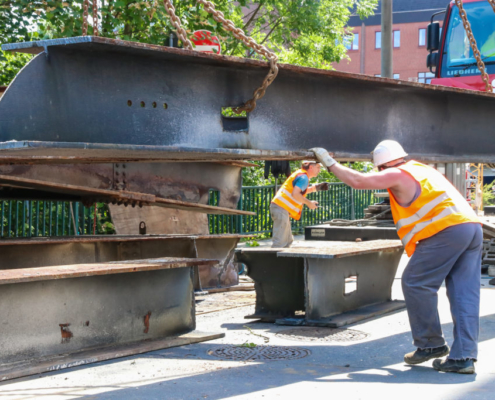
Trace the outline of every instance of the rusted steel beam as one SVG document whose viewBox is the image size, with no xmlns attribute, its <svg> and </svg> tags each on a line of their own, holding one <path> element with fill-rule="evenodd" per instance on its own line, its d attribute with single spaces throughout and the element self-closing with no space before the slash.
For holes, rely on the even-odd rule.
<svg viewBox="0 0 495 400">
<path fill-rule="evenodd" d="M 68 184 L 56 183 L 13 176 L 0 175 L 0 183 L 4 184 L 10 184 L 14 187 L 19 187 L 39 189 L 50 192 L 80 196 L 83 200 L 86 198 L 93 202 L 98 198 L 102 198 L 108 201 L 127 204 L 152 205 L 189 211 L 211 214 L 244 215 L 257 215 L 253 212 L 231 209 L 223 207 L 213 206 L 176 200 L 160 198 L 153 195 L 122 190 L 108 190 Z"/>
<path fill-rule="evenodd" d="M 0 246 L 31 245 L 49 245 L 77 243 L 95 243 L 126 242 L 143 242 L 152 241 L 175 240 L 206 240 L 229 239 L 237 239 L 251 237 L 253 235 L 222 234 L 221 235 L 172 235 L 87 235 L 56 237 L 8 238 L 0 240 Z"/>
<path fill-rule="evenodd" d="M 112 262 L 93 264 L 85 264 L 67 265 L 44 267 L 0 270 L 0 285 L 29 282 L 64 279 L 94 276 L 141 272 L 204 265 L 212 265 L 218 263 L 218 260 L 206 259 L 176 258 L 169 257 L 165 258 Z"/>
<path fill-rule="evenodd" d="M 16 156 L 50 163 L 50 157 L 70 157 L 87 163 L 94 155 L 110 160 L 128 156 L 128 160 L 149 159 L 158 160 L 169 157 L 159 146 L 176 147 L 175 154 L 180 148 L 195 147 L 203 149 L 187 155 L 204 161 L 204 149 L 252 149 L 296 151 L 317 146 L 328 148 L 342 158 L 369 159 L 369 152 L 383 139 L 398 139 L 413 157 L 433 162 L 495 162 L 495 143 L 492 139 L 492 118 L 495 96 L 487 93 L 287 65 L 281 65 L 278 76 L 256 108 L 244 121 L 232 121 L 221 116 L 221 108 L 241 105 L 263 79 L 268 66 L 265 62 L 104 38 L 84 37 L 5 45 L 4 50 L 39 53 L 14 80 L 0 101 L 0 140 L 13 163 Z M 225 153 L 210 152 L 207 157 L 214 161 L 225 160 Z M 249 153 L 234 151 L 231 159 L 249 160 Z M 35 145 L 36 141 L 55 142 L 59 145 Z M 135 147 L 134 152 L 128 153 L 120 146 Z"/>
<path fill-rule="evenodd" d="M 0 164 L 73 164 L 130 162 L 199 162 L 203 163 L 212 162 L 224 162 L 233 163 L 244 160 L 294 160 L 314 159 L 314 154 L 306 150 L 289 151 L 285 150 L 237 149 L 229 149 L 183 146 L 144 145 L 110 144 L 88 143 L 30 141 L 23 141 L 13 142 L 0 142 Z"/>
</svg>

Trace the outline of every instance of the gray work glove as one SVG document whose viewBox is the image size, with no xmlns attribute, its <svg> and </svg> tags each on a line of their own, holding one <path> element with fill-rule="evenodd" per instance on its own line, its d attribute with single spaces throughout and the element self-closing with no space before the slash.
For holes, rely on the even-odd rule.
<svg viewBox="0 0 495 400">
<path fill-rule="evenodd" d="M 329 154 L 328 151 L 323 148 L 312 148 L 309 150 L 313 151 L 316 157 L 321 164 L 327 168 L 329 168 L 338 162 L 332 158 Z"/>
<path fill-rule="evenodd" d="M 324 182 L 315 185 L 317 193 L 319 191 L 328 191 L 329 189 L 329 184 L 328 182 Z"/>
</svg>

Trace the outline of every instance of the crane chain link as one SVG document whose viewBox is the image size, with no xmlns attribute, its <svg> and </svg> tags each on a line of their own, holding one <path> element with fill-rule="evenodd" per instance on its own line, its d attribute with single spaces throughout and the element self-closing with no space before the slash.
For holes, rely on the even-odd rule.
<svg viewBox="0 0 495 400">
<path fill-rule="evenodd" d="M 183 46 L 188 50 L 193 50 L 193 46 L 191 42 L 188 38 L 185 30 L 182 26 L 180 20 L 175 13 L 175 9 L 173 5 L 171 0 L 163 0 L 164 5 L 167 12 L 170 18 L 171 23 L 174 27 L 176 29 L 178 38 L 183 42 Z"/>
<path fill-rule="evenodd" d="M 84 0 L 83 7 L 83 21 L 82 32 L 82 36 L 87 36 L 88 20 L 88 14 L 89 0 Z"/>
<path fill-rule="evenodd" d="M 488 0 L 488 1 L 492 7 L 495 13 L 495 0 Z"/>
<path fill-rule="evenodd" d="M 99 35 L 98 26 L 98 0 L 93 0 L 93 34 L 94 36 L 98 36 Z"/>
<path fill-rule="evenodd" d="M 456 5 L 458 6 L 460 15 L 462 19 L 464 28 L 468 37 L 472 50 L 477 62 L 478 69 L 480 70 L 482 79 L 485 84 L 486 92 L 492 93 L 493 89 L 491 83 L 489 82 L 489 78 L 488 74 L 485 69 L 485 65 L 483 61 L 471 28 L 471 26 L 468 20 L 466 12 L 464 9 L 462 0 L 455 0 Z M 495 0 L 489 0 L 490 4 L 494 7 L 495 12 Z"/>
<path fill-rule="evenodd" d="M 93 33 L 94 37 L 99 35 L 98 26 L 98 5 L 97 0 L 92 0 L 93 18 Z M 82 36 L 87 36 L 88 24 L 88 18 L 89 0 L 84 0 L 83 7 L 83 17 Z"/>
<path fill-rule="evenodd" d="M 243 111 L 250 112 L 256 108 L 256 102 L 264 96 L 267 88 L 271 84 L 278 74 L 278 56 L 269 50 L 264 46 L 256 43 L 254 39 L 246 35 L 242 28 L 237 28 L 231 20 L 225 19 L 224 14 L 220 11 L 216 10 L 212 2 L 205 0 L 197 0 L 197 3 L 202 4 L 205 10 L 211 14 L 214 20 L 222 24 L 227 31 L 231 32 L 236 39 L 240 40 L 256 52 L 268 59 L 270 65 L 270 69 L 262 83 L 253 93 L 253 98 L 249 100 L 241 107 L 233 108 L 233 111 L 238 114 L 242 113 Z M 194 49 L 185 31 L 181 26 L 180 20 L 175 14 L 175 10 L 170 0 L 163 0 L 166 10 L 170 17 L 172 25 L 176 28 L 179 39 L 184 43 L 184 47 L 190 50 Z"/>
<path fill-rule="evenodd" d="M 278 60 L 278 56 L 262 45 L 257 43 L 254 39 L 246 35 L 241 28 L 237 28 L 231 20 L 225 19 L 224 14 L 220 11 L 216 10 L 214 5 L 212 2 L 205 0 L 197 0 L 197 3 L 202 4 L 205 10 L 211 14 L 212 14 L 214 20 L 222 24 L 227 31 L 231 32 L 236 39 L 240 40 L 250 48 L 267 59 L 270 64 L 270 69 L 262 83 L 253 93 L 253 98 L 247 101 L 243 106 L 232 109 L 235 113 L 239 114 L 243 111 L 250 112 L 256 108 L 256 102 L 264 96 L 267 88 L 271 84 L 278 74 L 278 68 L 277 64 Z"/>
</svg>

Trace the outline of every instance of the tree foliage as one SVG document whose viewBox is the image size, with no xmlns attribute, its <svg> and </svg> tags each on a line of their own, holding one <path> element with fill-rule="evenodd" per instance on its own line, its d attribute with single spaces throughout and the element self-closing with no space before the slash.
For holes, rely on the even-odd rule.
<svg viewBox="0 0 495 400">
<path fill-rule="evenodd" d="M 254 163 L 258 165 L 258 167 L 247 168 L 243 168 L 243 186 L 254 186 L 275 185 L 275 179 L 271 173 L 267 180 L 264 177 L 264 161 L 255 161 Z M 330 182 L 340 182 L 340 180 L 336 178 L 334 174 L 327 171 L 326 169 L 322 167 L 319 175 L 311 180 L 311 183 Z M 366 162 L 355 162 L 346 164 L 349 167 L 357 171 L 364 172 L 371 172 L 373 167 L 372 163 Z M 301 161 L 294 161 L 290 163 L 292 172 L 294 172 L 301 167 Z M 277 184 L 280 185 L 285 181 L 286 177 L 282 175 L 277 179 Z"/>
<path fill-rule="evenodd" d="M 346 50 L 342 39 L 351 33 L 345 26 L 352 11 L 363 17 L 371 15 L 379 0 L 262 0 L 251 2 L 244 0 L 214 0 L 216 8 L 259 42 L 278 53 L 280 61 L 299 65 L 330 69 L 332 62 L 337 62 L 346 56 Z M 82 35 L 83 0 L 3 0 L 0 4 L 0 42 L 4 43 L 77 36 Z M 165 11 L 162 0 L 98 0 L 99 10 L 99 28 L 100 36 L 163 45 L 167 45 L 173 28 Z M 175 0 L 176 12 L 188 33 L 201 29 L 213 31 L 221 39 L 223 54 L 245 57 L 259 57 L 237 40 L 218 23 L 194 0 Z M 0 54 L 0 71 L 9 69 L 9 73 L 0 73 L 0 84 L 7 84 L 29 57 L 16 55 L 10 57 Z M 93 33 L 90 9 L 88 35 Z"/>
</svg>

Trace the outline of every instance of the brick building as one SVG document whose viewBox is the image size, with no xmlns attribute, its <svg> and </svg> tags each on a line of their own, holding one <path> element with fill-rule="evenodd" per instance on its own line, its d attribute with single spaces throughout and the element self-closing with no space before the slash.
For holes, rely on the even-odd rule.
<svg viewBox="0 0 495 400">
<path fill-rule="evenodd" d="M 432 76 L 426 67 L 426 57 L 428 53 L 426 49 L 426 29 L 434 13 L 445 10 L 450 0 L 393 0 L 393 68 L 394 78 L 403 80 L 416 81 L 429 84 Z M 340 71 L 365 74 L 375 76 L 380 76 L 381 70 L 381 0 L 375 15 L 363 20 L 353 14 L 349 20 L 348 25 L 354 36 L 349 38 L 346 44 L 350 60 L 343 60 L 339 63 L 333 63 L 334 68 Z M 435 18 L 436 21 L 443 21 L 444 13 Z"/>
</svg>

